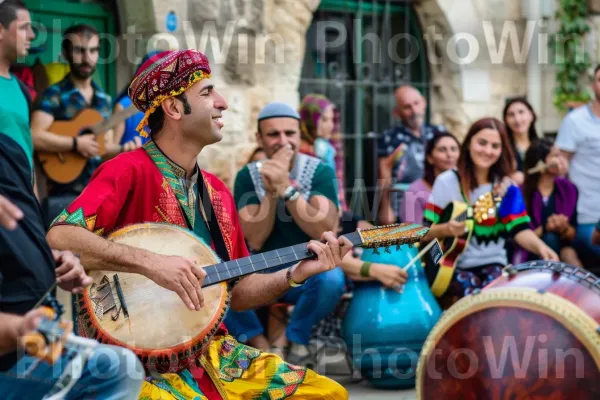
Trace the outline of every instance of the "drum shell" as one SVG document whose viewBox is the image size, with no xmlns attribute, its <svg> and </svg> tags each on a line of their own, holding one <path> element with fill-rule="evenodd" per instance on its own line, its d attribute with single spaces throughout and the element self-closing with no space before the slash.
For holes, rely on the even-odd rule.
<svg viewBox="0 0 600 400">
<path fill-rule="evenodd" d="M 504 274 L 478 293 L 463 298 L 448 310 L 428 338 L 419 363 L 417 382 L 418 399 L 462 398 L 467 399 L 504 399 L 511 398 L 562 399 L 600 399 L 600 283 L 595 275 L 564 263 L 532 262 L 505 269 Z"/>
</svg>

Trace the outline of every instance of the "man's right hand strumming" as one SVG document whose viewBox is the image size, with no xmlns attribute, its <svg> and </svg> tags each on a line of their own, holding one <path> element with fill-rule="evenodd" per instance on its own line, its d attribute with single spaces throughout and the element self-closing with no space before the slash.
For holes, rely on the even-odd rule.
<svg viewBox="0 0 600 400">
<path fill-rule="evenodd" d="M 83 157 L 90 158 L 97 156 L 99 153 L 99 146 L 96 139 L 95 135 L 91 134 L 86 134 L 80 136 L 76 138 L 77 142 L 77 152 L 83 156 Z"/>
<path fill-rule="evenodd" d="M 165 288 L 176 292 L 189 309 L 199 311 L 204 305 L 203 295 L 201 289 L 206 273 L 204 269 L 191 260 L 183 257 L 175 256 L 165 256 L 159 255 L 157 260 L 145 275 L 157 284 Z"/>
</svg>

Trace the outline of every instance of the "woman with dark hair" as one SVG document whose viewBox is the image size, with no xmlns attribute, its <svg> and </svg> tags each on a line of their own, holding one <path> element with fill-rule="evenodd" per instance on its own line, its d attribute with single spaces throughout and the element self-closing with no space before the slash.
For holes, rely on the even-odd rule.
<svg viewBox="0 0 600 400">
<path fill-rule="evenodd" d="M 516 161 L 516 171 L 511 178 L 518 184 L 522 184 L 524 179 L 523 164 L 525 154 L 530 146 L 539 138 L 535 126 L 537 118 L 532 106 L 525 97 L 517 97 L 508 101 L 505 106 L 503 113 L 503 117 L 509 141 L 514 152 Z"/>
<path fill-rule="evenodd" d="M 398 213 L 401 221 L 406 222 L 423 223 L 423 214 L 435 180 L 438 175 L 447 170 L 455 168 L 459 155 L 460 144 L 453 134 L 446 132 L 435 135 L 427 144 L 425 150 L 425 158 L 423 178 L 416 181 L 411 184 L 404 193 L 399 208 Z"/>
<path fill-rule="evenodd" d="M 529 228 L 529 220 L 520 190 L 510 179 L 515 167 L 514 156 L 503 123 L 495 118 L 485 118 L 473 123 L 462 145 L 456 170 L 445 171 L 436 178 L 425 212 L 425 220 L 433 225 L 424 240 L 442 239 L 461 236 L 466 232 L 466 223 L 453 220 L 440 224 L 444 209 L 453 202 L 463 202 L 476 207 L 482 198 L 491 197 L 495 205 L 483 216 L 475 215 L 472 235 L 467 247 L 457 259 L 457 268 L 448 295 L 460 298 L 476 289 L 484 287 L 501 274 L 502 268 L 508 264 L 505 243 L 506 238 L 513 238 L 520 246 L 543 259 L 558 260 L 558 256 Z"/>
<path fill-rule="evenodd" d="M 576 234 L 577 218 L 576 208 L 578 197 L 577 187 L 567 179 L 560 177 L 562 171 L 566 170 L 566 161 L 560 154 L 560 150 L 550 141 L 546 139 L 540 139 L 531 145 L 525 156 L 524 162 L 525 180 L 522 187 L 522 191 L 528 213 L 531 219 L 530 228 L 568 264 L 581 266 L 581 263 L 571 243 Z"/>
</svg>

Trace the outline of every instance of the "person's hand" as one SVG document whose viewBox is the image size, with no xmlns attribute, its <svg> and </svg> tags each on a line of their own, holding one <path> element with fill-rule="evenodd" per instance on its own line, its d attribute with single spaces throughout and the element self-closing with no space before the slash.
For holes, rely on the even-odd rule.
<svg viewBox="0 0 600 400">
<path fill-rule="evenodd" d="M 77 294 L 83 292 L 84 288 L 93 283 L 93 279 L 86 274 L 84 269 L 80 262 L 79 258 L 69 251 L 60 251 L 52 249 L 52 252 L 56 266 L 55 272 L 58 285 L 61 289 Z"/>
<path fill-rule="evenodd" d="M 546 230 L 550 232 L 555 232 L 561 234 L 565 232 L 569 227 L 569 220 L 565 215 L 561 214 L 552 214 L 548 219 L 546 225 Z"/>
<path fill-rule="evenodd" d="M 569 228 L 570 225 L 569 220 L 567 216 L 563 214 L 554 214 L 558 233 L 561 235 L 565 233 Z"/>
<path fill-rule="evenodd" d="M 126 142 L 123 146 L 123 152 L 126 152 L 135 150 L 141 147 L 142 146 L 142 142 L 140 137 L 136 136 L 133 140 Z"/>
<path fill-rule="evenodd" d="M 559 176 L 565 176 L 568 171 L 568 160 L 563 155 L 559 155 L 552 158 L 548 166 L 548 172 L 554 175 Z"/>
<path fill-rule="evenodd" d="M 374 278 L 381 282 L 383 286 L 397 290 L 400 286 L 405 284 L 408 276 L 407 272 L 405 270 L 394 265 L 381 264 L 373 263 L 370 268 L 370 275 Z"/>
<path fill-rule="evenodd" d="M 206 273 L 203 268 L 196 264 L 193 260 L 176 256 L 159 256 L 159 261 L 155 263 L 145 275 L 159 285 L 165 288 L 176 292 L 187 307 L 191 310 L 199 311 L 204 305 L 203 295 L 201 289 Z"/>
<path fill-rule="evenodd" d="M 331 232 L 325 232 L 321 238 L 321 242 L 314 240 L 310 241 L 307 249 L 317 256 L 316 259 L 305 260 L 294 266 L 291 272 L 292 278 L 295 282 L 300 283 L 317 274 L 331 270 L 340 264 L 345 255 L 352 249 L 353 245 L 347 238 L 343 237 L 338 238 Z"/>
<path fill-rule="evenodd" d="M 461 222 L 454 220 L 450 220 L 450 221 L 446 223 L 446 236 L 449 237 L 459 237 L 464 235 L 465 233 L 465 229 L 466 227 L 465 222 Z"/>
<path fill-rule="evenodd" d="M 14 230 L 17 226 L 17 222 L 23 218 L 24 216 L 23 212 L 16 206 L 6 198 L 0 194 L 0 226 L 1 226 L 9 230 Z"/>
<path fill-rule="evenodd" d="M 557 254 L 548 246 L 544 243 L 542 242 L 538 250 L 538 254 L 541 259 L 549 261 L 560 261 L 560 260 Z"/>
<path fill-rule="evenodd" d="M 525 177 L 524 173 L 520 171 L 517 171 L 512 174 L 511 178 L 514 182 L 514 183 L 518 185 L 522 185 L 524 183 Z"/>
<path fill-rule="evenodd" d="M 18 337 L 17 339 L 21 338 L 27 334 L 32 332 L 36 330 L 40 323 L 43 318 L 47 316 L 43 308 L 39 307 L 28 311 L 22 318 L 16 330 Z"/>
<path fill-rule="evenodd" d="M 510 177 L 504 177 L 501 181 L 501 182 L 495 185 L 493 189 L 494 195 L 496 196 L 503 197 L 506 193 L 509 187 L 515 183 Z"/>
<path fill-rule="evenodd" d="M 97 156 L 99 153 L 99 146 L 97 142 L 96 138 L 94 134 L 86 134 L 77 137 L 77 152 L 83 156 L 83 157 L 90 158 Z"/>
<path fill-rule="evenodd" d="M 261 173 L 266 189 L 280 197 L 281 197 L 285 194 L 285 190 L 290 186 L 289 171 L 290 163 L 294 153 L 292 149 L 288 147 L 282 147 L 275 153 L 271 159 L 265 160 L 261 168 Z"/>
</svg>

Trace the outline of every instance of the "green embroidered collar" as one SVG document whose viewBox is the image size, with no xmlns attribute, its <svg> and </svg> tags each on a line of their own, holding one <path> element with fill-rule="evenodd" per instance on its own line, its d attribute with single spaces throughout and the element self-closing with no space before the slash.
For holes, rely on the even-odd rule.
<svg viewBox="0 0 600 400">
<path fill-rule="evenodd" d="M 167 157 L 160 149 L 153 140 L 149 140 L 143 147 L 169 184 L 172 189 L 190 224 L 192 229 L 194 228 L 195 214 L 195 206 L 196 196 L 194 190 L 194 181 L 189 186 L 188 193 L 186 193 L 186 189 L 183 184 L 187 174 L 186 170 Z M 200 172 L 196 171 L 195 176 Z"/>
</svg>

